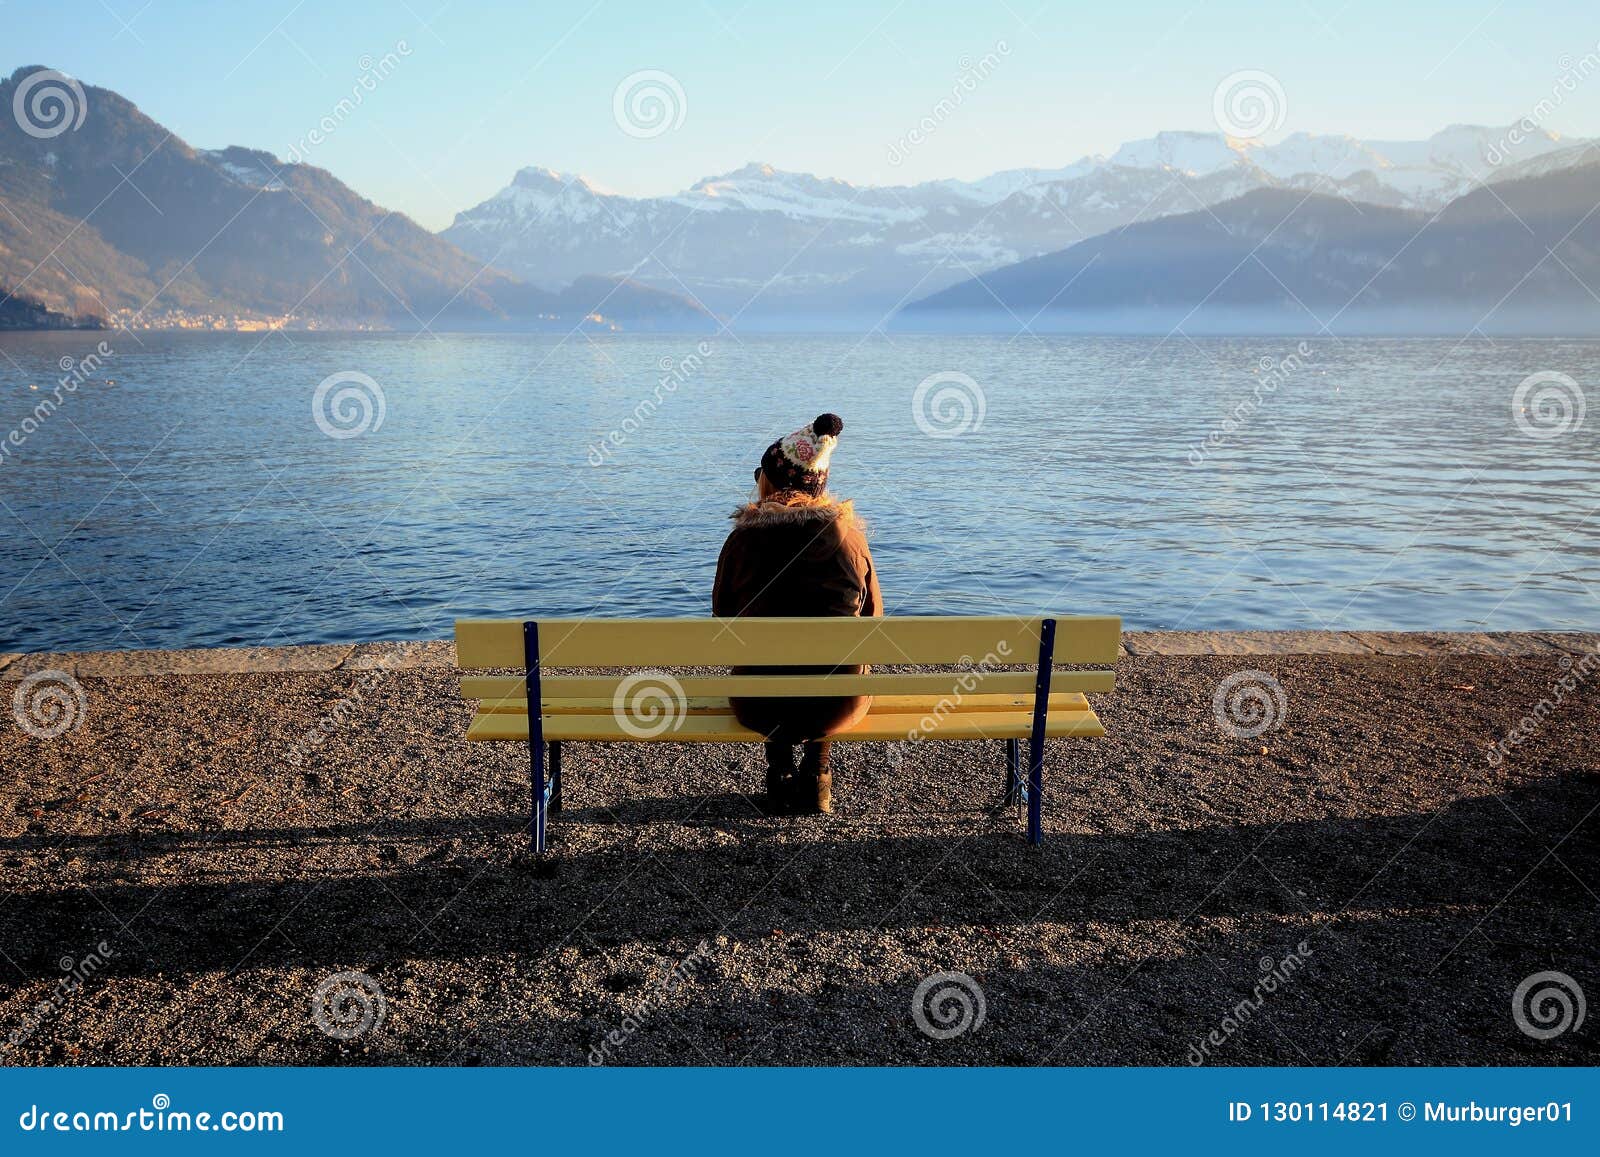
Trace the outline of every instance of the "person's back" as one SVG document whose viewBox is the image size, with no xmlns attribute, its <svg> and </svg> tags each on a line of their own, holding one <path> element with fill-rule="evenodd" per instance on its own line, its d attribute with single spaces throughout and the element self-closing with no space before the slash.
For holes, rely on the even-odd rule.
<svg viewBox="0 0 1600 1157">
<path fill-rule="evenodd" d="M 826 490 L 829 459 L 844 424 L 836 415 L 823 414 L 813 424 L 769 445 L 756 474 L 758 497 L 733 513 L 734 526 L 721 552 L 713 592 L 713 614 L 720 616 L 875 616 L 882 613 L 882 601 L 872 557 L 852 504 L 835 500 Z M 740 698 L 731 704 L 740 722 L 767 737 L 767 789 L 774 805 L 785 811 L 831 811 L 831 778 L 828 736 L 851 727 L 871 709 L 870 696 L 803 698 Z M 738 669 L 745 673 L 860 673 L 862 667 L 818 668 L 776 665 Z M 805 744 L 800 766 L 795 768 L 794 744 Z"/>
</svg>

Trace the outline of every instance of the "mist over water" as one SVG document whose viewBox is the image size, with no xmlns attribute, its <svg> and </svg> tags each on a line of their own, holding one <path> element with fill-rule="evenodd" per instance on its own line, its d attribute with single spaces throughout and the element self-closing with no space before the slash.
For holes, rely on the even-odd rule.
<svg viewBox="0 0 1600 1157">
<path fill-rule="evenodd" d="M 829 409 L 846 420 L 832 483 L 867 519 L 890 613 L 1118 612 L 1130 628 L 1595 629 L 1599 626 L 1600 343 L 1532 339 L 1300 338 L 1021 336 L 592 336 L 77 333 L 0 335 L 0 439 L 15 431 L 0 467 L 7 549 L 0 561 L 0 650 L 159 647 L 447 637 L 456 615 L 706 615 L 716 554 L 765 444 Z M 1536 372 L 1566 373 L 1586 395 L 1587 420 L 1553 437 L 1511 402 L 1520 382 Z M 113 348 L 94 377 L 23 429 L 63 376 L 62 358 L 82 359 L 103 339 Z M 339 373 L 356 392 L 325 391 L 320 425 L 312 403 L 320 383 Z"/>
</svg>

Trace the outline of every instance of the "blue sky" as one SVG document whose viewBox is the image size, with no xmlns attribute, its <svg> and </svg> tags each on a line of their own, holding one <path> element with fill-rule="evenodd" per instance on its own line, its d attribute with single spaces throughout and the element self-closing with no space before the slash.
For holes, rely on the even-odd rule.
<svg viewBox="0 0 1600 1157">
<path fill-rule="evenodd" d="M 501 4 L 413 0 L 373 3 L 278 0 L 204 5 L 164 0 L 0 0 L 0 68 L 43 63 L 122 93 L 195 146 L 249 145 L 284 156 L 356 86 L 364 61 L 396 52 L 398 65 L 307 155 L 366 195 L 438 229 L 531 163 L 580 173 L 627 193 L 666 193 L 752 160 L 867 183 L 978 176 L 1007 167 L 1057 165 L 1163 129 L 1213 130 L 1212 96 L 1221 78 L 1246 68 L 1270 73 L 1285 94 L 1281 135 L 1300 130 L 1387 138 L 1425 136 L 1452 122 L 1503 124 L 1526 115 L 1585 55 L 1600 61 L 1600 7 L 1588 2 L 1285 0 L 1274 3 L 1054 3 L 1025 0 L 794 2 L 576 0 L 565 4 Z M 615 121 L 612 98 L 622 79 L 645 69 L 669 73 L 683 93 L 681 125 L 651 138 L 630 137 Z M 1600 71 L 1579 82 L 1542 125 L 1569 135 L 1600 135 Z M 898 166 L 890 150 L 988 53 L 999 62 Z"/>
</svg>

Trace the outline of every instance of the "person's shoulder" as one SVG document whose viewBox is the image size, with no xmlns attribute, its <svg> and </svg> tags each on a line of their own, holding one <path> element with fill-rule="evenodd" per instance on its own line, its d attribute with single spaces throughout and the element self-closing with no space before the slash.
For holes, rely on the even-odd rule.
<svg viewBox="0 0 1600 1157">
<path fill-rule="evenodd" d="M 848 535 L 858 539 L 865 540 L 868 527 L 867 523 L 855 506 L 854 501 L 846 500 L 838 504 L 838 522 L 842 530 Z"/>
<path fill-rule="evenodd" d="M 846 518 L 842 518 L 836 521 L 835 528 L 841 548 L 853 553 L 866 554 L 870 553 L 866 527 L 859 517 L 853 516 Z"/>
<path fill-rule="evenodd" d="M 748 536 L 748 528 L 735 523 L 729 529 L 724 539 L 722 551 L 725 554 Z"/>
</svg>

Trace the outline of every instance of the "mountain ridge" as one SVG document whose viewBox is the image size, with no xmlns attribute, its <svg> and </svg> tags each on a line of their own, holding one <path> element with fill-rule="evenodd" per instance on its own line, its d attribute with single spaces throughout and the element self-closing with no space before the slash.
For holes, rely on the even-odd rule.
<svg viewBox="0 0 1600 1157">
<path fill-rule="evenodd" d="M 909 185 L 859 185 L 837 178 L 785 171 L 755 160 L 667 195 L 636 197 L 615 193 L 580 175 L 529 166 L 496 194 L 459 214 L 441 236 L 540 284 L 581 264 L 688 291 L 714 310 L 737 316 L 844 309 L 883 312 L 984 271 L 1051 252 L 1131 223 L 1219 204 L 1259 187 L 1316 191 L 1374 204 L 1433 211 L 1483 183 L 1513 178 L 1521 167 L 1595 145 L 1545 132 L 1525 133 L 1512 149 L 1510 129 L 1454 124 L 1421 141 L 1363 141 L 1349 135 L 1297 133 L 1271 144 L 1208 132 L 1166 131 L 1054 169 L 1013 169 L 968 181 L 950 178 Z"/>
<path fill-rule="evenodd" d="M 221 329 L 244 322 L 375 327 L 581 323 L 621 293 L 641 321 L 658 308 L 676 321 L 704 314 L 686 299 L 610 276 L 563 279 L 564 288 L 540 288 L 461 251 L 400 212 L 377 206 L 321 167 L 280 161 L 270 152 L 240 146 L 197 150 L 113 90 L 82 84 L 82 121 L 59 133 L 28 132 L 21 115 L 0 120 L 0 285 L 56 313 L 75 318 L 97 317 L 126 325 L 174 324 Z M 44 69 L 29 65 L 0 80 L 0 107 L 11 109 L 16 86 Z"/>
<path fill-rule="evenodd" d="M 1382 321 L 1424 316 L 1445 329 L 1482 325 L 1566 332 L 1600 332 L 1600 304 L 1589 287 L 1600 283 L 1600 150 L 1585 150 L 1583 164 L 1479 187 L 1432 211 L 1360 204 L 1316 193 L 1264 188 L 1195 212 L 1134 224 L 1063 249 L 981 274 L 905 306 L 897 320 L 905 326 L 948 324 L 984 329 L 1055 328 L 1106 317 L 1145 318 L 1152 329 L 1218 315 L 1294 320 L 1316 330 L 1349 316 Z"/>
</svg>

